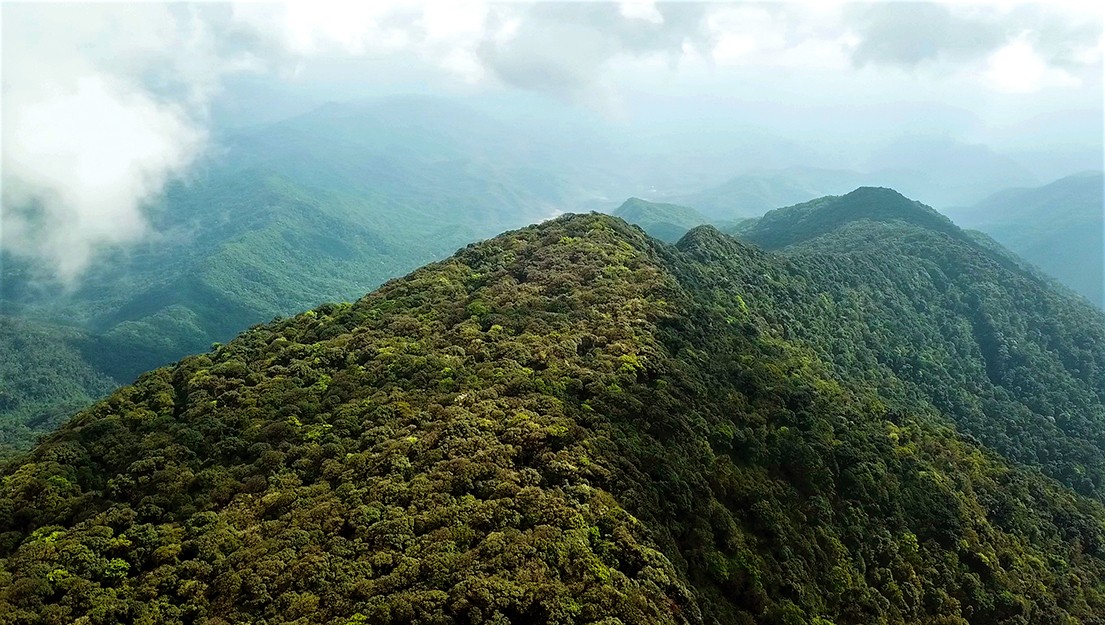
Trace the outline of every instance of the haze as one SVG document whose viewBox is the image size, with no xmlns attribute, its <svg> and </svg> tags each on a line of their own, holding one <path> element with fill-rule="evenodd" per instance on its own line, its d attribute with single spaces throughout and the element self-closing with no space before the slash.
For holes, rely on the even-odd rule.
<svg viewBox="0 0 1105 625">
<path fill-rule="evenodd" d="M 254 127 L 298 115 L 325 104 L 416 94 L 444 99 L 525 131 L 519 138 L 602 162 L 611 174 L 585 201 L 553 207 L 553 212 L 613 206 L 629 195 L 661 200 L 692 195 L 743 174 L 810 168 L 853 171 L 869 184 L 886 184 L 939 209 L 970 204 L 1001 188 L 1039 185 L 1069 174 L 1102 168 L 1102 14 L 1082 3 L 657 4 L 653 3 L 302 3 L 281 4 L 114 5 L 12 4 L 3 5 L 3 248 L 7 254 L 38 264 L 64 282 L 76 281 L 104 250 L 122 249 L 159 235 L 148 216 L 167 186 L 223 152 L 226 139 Z"/>
</svg>

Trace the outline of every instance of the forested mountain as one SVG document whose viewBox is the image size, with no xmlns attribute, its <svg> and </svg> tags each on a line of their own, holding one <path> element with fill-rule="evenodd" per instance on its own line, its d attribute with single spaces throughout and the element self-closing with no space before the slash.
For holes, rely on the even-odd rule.
<svg viewBox="0 0 1105 625">
<path fill-rule="evenodd" d="M 1090 171 L 1066 177 L 1041 187 L 1009 189 L 995 194 L 972 206 L 946 211 L 959 225 L 983 231 L 1007 247 L 1099 306 L 1105 307 L 1105 208 L 1105 180 L 1102 173 Z"/>
<path fill-rule="evenodd" d="M 1101 314 L 915 203 L 885 189 L 860 189 L 846 196 L 775 213 L 747 235 L 780 251 L 766 252 L 705 225 L 670 247 L 608 215 L 567 216 L 478 243 L 349 304 L 330 305 L 250 330 L 223 346 L 149 373 L 73 419 L 4 469 L 0 493 L 0 624 L 69 622 L 534 623 L 999 624 L 1105 623 L 1105 510 L 1101 502 L 1105 387 L 1105 322 Z"/>
<path fill-rule="evenodd" d="M 97 347 L 96 341 L 79 329 L 36 322 L 0 315 L 0 413 L 6 417 L 0 420 L 0 458 L 18 449 L 25 449 L 34 436 L 54 428 L 61 418 L 66 418 L 112 390 L 119 385 L 92 364 Z"/>
<path fill-rule="evenodd" d="M 674 204 L 650 202 L 637 198 L 630 198 L 614 211 L 613 215 L 640 227 L 651 236 L 673 244 L 688 231 L 697 226 L 709 223 L 709 219 L 693 208 Z"/>
<path fill-rule="evenodd" d="M 431 98 L 398 98 L 359 104 L 328 105 L 303 116 L 222 137 L 211 158 L 187 180 L 173 184 L 150 212 L 152 239 L 135 246 L 102 255 L 72 289 L 42 279 L 29 264 L 4 255 L 0 293 L 4 315 L 68 327 L 98 345 L 84 357 L 70 351 L 72 370 L 89 369 L 96 380 L 111 380 L 106 389 L 131 380 L 140 373 L 228 339 L 249 326 L 329 301 L 355 299 L 388 279 L 445 256 L 469 242 L 551 216 L 583 197 L 603 192 L 601 167 L 567 181 L 565 172 L 581 170 L 584 161 L 539 139 L 520 141 L 513 126 L 497 123 L 462 107 Z M 26 429 L 26 413 L 0 401 L 0 429 L 31 434 L 51 429 L 72 410 L 52 410 L 53 401 L 38 407 L 35 427 Z M 102 384 L 88 385 L 76 379 L 54 386 L 70 407 L 106 391 Z M 0 367 L 36 367 L 46 359 L 20 360 L 21 351 L 0 341 Z M 24 377 L 58 377 L 57 371 L 35 370 Z M 14 444 L 28 446 L 30 438 L 15 438 Z"/>
</svg>

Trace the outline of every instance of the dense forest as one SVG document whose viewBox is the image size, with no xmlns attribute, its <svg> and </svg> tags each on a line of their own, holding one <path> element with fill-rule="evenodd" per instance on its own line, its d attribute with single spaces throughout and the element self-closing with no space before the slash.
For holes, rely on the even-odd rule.
<svg viewBox="0 0 1105 625">
<path fill-rule="evenodd" d="M 1103 624 L 1105 616 L 1105 320 L 1099 312 L 926 208 L 885 189 L 864 190 L 775 213 L 740 231 L 769 252 L 705 226 L 669 246 L 611 216 L 569 215 L 476 244 L 348 304 L 334 304 L 253 328 L 226 344 L 147 374 L 77 416 L 4 468 L 0 480 L 0 623 L 463 623 L 860 625 Z"/>
</svg>

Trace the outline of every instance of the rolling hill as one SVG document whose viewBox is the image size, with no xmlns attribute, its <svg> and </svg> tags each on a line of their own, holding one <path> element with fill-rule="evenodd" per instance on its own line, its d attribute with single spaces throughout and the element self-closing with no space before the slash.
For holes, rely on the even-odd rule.
<svg viewBox="0 0 1105 625">
<path fill-rule="evenodd" d="M 651 236 L 673 244 L 688 231 L 696 226 L 709 223 L 709 219 L 693 208 L 674 204 L 649 202 L 638 198 L 630 198 L 614 211 L 613 215 L 641 227 Z"/>
</svg>

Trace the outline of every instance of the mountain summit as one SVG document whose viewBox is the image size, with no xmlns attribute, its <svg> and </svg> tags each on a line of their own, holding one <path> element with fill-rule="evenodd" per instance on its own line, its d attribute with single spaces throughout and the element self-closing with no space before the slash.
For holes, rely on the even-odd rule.
<svg viewBox="0 0 1105 625">
<path fill-rule="evenodd" d="M 842 196 L 829 196 L 793 206 L 774 210 L 767 213 L 755 224 L 743 230 L 743 238 L 769 249 L 775 249 L 801 242 L 852 222 L 862 220 L 882 222 L 899 221 L 958 236 L 961 232 L 951 221 L 930 207 L 905 197 L 893 189 L 881 187 L 862 187 Z"/>
<path fill-rule="evenodd" d="M 862 222 L 863 228 L 882 228 L 883 261 L 844 240 L 838 256 L 805 245 L 794 255 L 769 254 L 703 226 L 672 248 L 613 217 L 572 214 L 470 246 L 350 304 L 329 305 L 251 330 L 212 351 L 151 372 L 76 417 L 5 468 L 0 481 L 0 623 L 488 623 L 629 624 L 1092 623 L 1105 611 L 1105 513 L 1101 499 L 1105 322 L 1044 285 L 1007 306 L 1002 293 L 1026 281 L 965 240 L 939 239 L 936 265 L 909 246 L 927 231 L 907 221 Z M 975 279 L 956 272 L 970 261 L 988 273 Z M 1025 378 L 1025 362 L 1044 373 Z M 1057 392 L 1038 394 L 1033 379 Z M 879 189 L 859 192 L 897 200 Z"/>
</svg>

